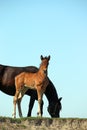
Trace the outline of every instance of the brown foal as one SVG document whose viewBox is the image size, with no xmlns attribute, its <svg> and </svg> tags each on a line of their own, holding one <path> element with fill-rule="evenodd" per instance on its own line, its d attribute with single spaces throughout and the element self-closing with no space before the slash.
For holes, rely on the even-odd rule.
<svg viewBox="0 0 87 130">
<path fill-rule="evenodd" d="M 12 114 L 15 119 L 16 117 L 16 102 L 18 105 L 19 116 L 22 117 L 21 104 L 21 100 L 25 93 L 28 89 L 35 89 L 37 90 L 38 100 L 38 116 L 41 116 L 41 104 L 44 91 L 45 93 L 46 88 L 49 83 L 49 81 L 47 77 L 47 70 L 50 58 L 50 56 L 46 57 L 43 57 L 41 54 L 41 63 L 39 69 L 36 73 L 23 72 L 15 77 L 15 83 L 16 91 L 13 101 L 14 106 L 14 110 L 13 114 Z"/>
</svg>

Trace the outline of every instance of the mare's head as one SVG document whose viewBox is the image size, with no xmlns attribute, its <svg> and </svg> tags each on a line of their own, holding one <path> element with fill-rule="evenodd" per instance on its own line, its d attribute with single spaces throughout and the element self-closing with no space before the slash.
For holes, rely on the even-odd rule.
<svg viewBox="0 0 87 130">
<path fill-rule="evenodd" d="M 53 103 L 49 104 L 48 109 L 48 111 L 52 118 L 53 117 L 60 117 L 60 112 L 62 108 L 61 101 L 62 97 L 60 98 L 59 98 L 57 102 L 51 102 Z"/>
<path fill-rule="evenodd" d="M 43 73 L 47 73 L 47 69 L 49 64 L 50 56 L 46 57 L 43 57 L 41 54 L 41 61 L 40 68 L 45 72 Z"/>
</svg>

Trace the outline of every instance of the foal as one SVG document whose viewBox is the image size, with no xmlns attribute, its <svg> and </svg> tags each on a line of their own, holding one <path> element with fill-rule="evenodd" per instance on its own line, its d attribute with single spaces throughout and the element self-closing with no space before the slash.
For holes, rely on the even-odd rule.
<svg viewBox="0 0 87 130">
<path fill-rule="evenodd" d="M 38 71 L 35 73 L 23 72 L 15 77 L 15 80 L 16 92 L 13 100 L 14 108 L 13 116 L 15 119 L 16 115 L 16 102 L 18 105 L 19 116 L 22 117 L 21 105 L 20 105 L 22 97 L 24 96 L 25 92 L 29 89 L 35 89 L 37 90 L 38 100 L 38 113 L 37 113 L 40 117 L 41 115 L 41 104 L 44 91 L 45 93 L 46 88 L 49 83 L 49 81 L 47 77 L 47 70 L 50 58 L 50 56 L 46 57 L 43 57 L 41 54 L 41 64 Z"/>
</svg>

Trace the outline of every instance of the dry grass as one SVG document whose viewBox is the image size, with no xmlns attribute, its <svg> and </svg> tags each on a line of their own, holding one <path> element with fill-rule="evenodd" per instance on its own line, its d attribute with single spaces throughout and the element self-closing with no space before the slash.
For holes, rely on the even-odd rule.
<svg viewBox="0 0 87 130">
<path fill-rule="evenodd" d="M 0 117 L 0 130 L 16 130 L 14 129 L 19 130 L 50 130 L 48 129 L 53 130 L 87 130 L 87 119 L 73 118 L 58 118 L 60 119 L 56 118 L 40 118 L 36 117 L 26 118 L 19 118 L 15 119 L 7 117 Z"/>
</svg>

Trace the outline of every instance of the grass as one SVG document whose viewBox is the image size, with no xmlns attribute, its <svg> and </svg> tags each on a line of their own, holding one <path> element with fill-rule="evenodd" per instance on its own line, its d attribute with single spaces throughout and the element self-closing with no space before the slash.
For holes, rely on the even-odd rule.
<svg viewBox="0 0 87 130">
<path fill-rule="evenodd" d="M 12 123 L 21 123 L 23 121 L 29 120 L 27 121 L 34 120 L 49 120 L 47 119 L 52 120 L 87 120 L 87 118 L 56 118 L 42 117 L 28 117 L 18 118 L 4 117 L 0 116 L 0 122 L 6 122 L 6 120 L 8 120 Z"/>
<path fill-rule="evenodd" d="M 75 128 L 79 127 L 79 130 L 80 130 L 80 126 L 81 128 L 85 127 L 84 128 L 86 127 L 87 128 L 86 122 L 87 124 L 87 118 L 56 118 L 40 117 L 31 117 L 17 118 L 13 119 L 15 118 L 5 117 L 0 117 L 0 130 L 10 130 L 14 129 L 12 130 L 18 129 L 16 130 L 20 129 L 23 130 L 21 129 L 25 130 L 23 129 L 27 130 L 32 128 L 33 130 L 33 127 L 39 130 L 38 128 L 41 128 L 41 130 L 45 130 L 45 129 L 49 127 L 49 129 L 51 128 L 56 130 L 59 126 L 60 127 L 62 128 L 62 126 L 65 126 L 67 129 L 67 125 L 69 125 L 69 128 Z M 80 124 L 83 123 L 83 126 Z M 85 121 L 85 125 L 84 123 Z M 75 123 L 75 127 L 74 125 Z"/>
<path fill-rule="evenodd" d="M 6 128 L 4 127 L 2 127 L 2 130 L 6 130 Z"/>
</svg>

